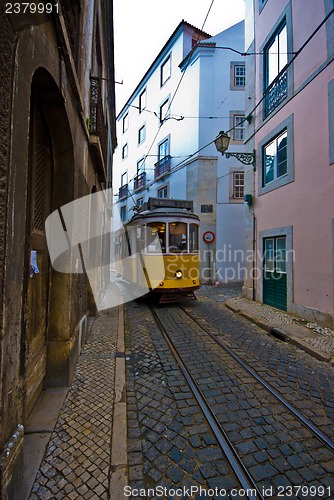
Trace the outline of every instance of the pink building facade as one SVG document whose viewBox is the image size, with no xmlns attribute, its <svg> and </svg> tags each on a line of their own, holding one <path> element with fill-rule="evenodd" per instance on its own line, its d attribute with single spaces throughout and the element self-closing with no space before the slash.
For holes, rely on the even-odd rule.
<svg viewBox="0 0 334 500">
<path fill-rule="evenodd" d="M 333 327 L 334 282 L 333 277 L 334 246 L 334 0 L 246 0 L 246 52 L 253 55 L 247 56 L 246 67 L 248 82 L 246 89 L 247 114 L 252 118 L 247 130 L 246 150 L 255 150 L 257 168 L 248 170 L 245 193 L 252 195 L 252 204 L 247 212 L 246 263 L 246 276 L 243 289 L 243 296 Z"/>
</svg>

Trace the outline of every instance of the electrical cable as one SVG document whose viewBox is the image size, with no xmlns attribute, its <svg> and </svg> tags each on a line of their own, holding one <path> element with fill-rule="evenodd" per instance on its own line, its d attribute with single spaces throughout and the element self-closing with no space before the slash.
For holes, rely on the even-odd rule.
<svg viewBox="0 0 334 500">
<path fill-rule="evenodd" d="M 170 101 L 163 120 L 162 121 L 159 126 L 151 145 L 148 150 L 148 154 L 149 153 L 155 142 L 157 137 L 158 136 L 162 125 L 170 110 L 172 104 L 179 89 L 188 67 L 190 62 L 190 58 L 187 62 L 187 63 L 179 81 L 177 85 L 173 95 Z M 204 20 L 201 30 L 201 32 L 203 31 L 205 23 L 206 23 L 207 19 L 212 7 L 215 0 L 212 0 L 209 8 Z M 192 48 L 189 54 L 192 54 L 196 46 L 196 45 L 200 38 L 200 34 L 198 32 L 196 43 Z M 144 163 L 145 165 L 145 161 L 144 159 Z"/>
</svg>

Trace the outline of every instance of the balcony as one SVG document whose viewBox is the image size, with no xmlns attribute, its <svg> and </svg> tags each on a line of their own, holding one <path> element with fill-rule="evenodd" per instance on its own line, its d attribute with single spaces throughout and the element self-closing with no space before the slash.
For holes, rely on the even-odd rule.
<svg viewBox="0 0 334 500">
<path fill-rule="evenodd" d="M 102 178 L 106 176 L 108 145 L 108 131 L 105 123 L 103 107 L 101 81 L 99 78 L 91 77 L 90 98 L 90 106 L 89 129 L 91 140 L 90 142 L 97 165 L 98 172 Z"/>
<path fill-rule="evenodd" d="M 287 68 L 281 72 L 265 91 L 264 96 L 264 116 L 265 118 L 271 114 L 281 103 L 287 96 Z"/>
<path fill-rule="evenodd" d="M 142 172 L 141 174 L 137 175 L 134 179 L 134 189 L 135 191 L 141 189 L 145 187 L 146 183 L 146 172 Z"/>
<path fill-rule="evenodd" d="M 126 198 L 128 195 L 128 184 L 125 184 L 119 188 L 119 200 Z"/>
<path fill-rule="evenodd" d="M 170 173 L 171 160 L 171 156 L 167 155 L 155 164 L 155 173 L 154 175 L 155 179 L 161 177 Z"/>
</svg>

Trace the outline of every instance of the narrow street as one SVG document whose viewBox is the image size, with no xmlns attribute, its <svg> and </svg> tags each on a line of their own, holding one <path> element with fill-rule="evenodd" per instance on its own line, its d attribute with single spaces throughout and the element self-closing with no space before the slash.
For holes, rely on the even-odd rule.
<svg viewBox="0 0 334 500">
<path fill-rule="evenodd" d="M 124 305 L 124 329 L 125 351 L 120 353 L 120 333 L 113 328 L 123 319 L 115 308 L 98 316 L 89 333 L 87 343 L 79 360 L 73 383 L 66 397 L 30 494 L 31 499 L 58 498 L 206 498 L 244 498 L 249 483 L 248 498 L 332 498 L 334 489 L 334 442 L 333 365 L 318 360 L 295 346 L 276 339 L 265 331 L 226 307 L 225 301 L 239 295 L 240 285 L 203 287 L 197 293 L 198 300 L 165 306 L 156 306 L 143 299 Z M 231 465 L 210 424 L 184 377 L 155 319 L 155 313 L 163 325 L 231 444 L 251 478 L 251 482 L 244 481 Z M 298 411 L 320 434 L 320 439 L 271 394 L 206 333 L 214 335 Z M 116 414 L 118 402 L 125 402 L 124 393 L 118 398 L 115 368 L 118 361 L 125 361 L 127 430 L 123 432 Z M 120 443 L 126 439 L 127 456 L 118 462 Z M 323 435 L 328 443 L 320 441 Z"/>
</svg>

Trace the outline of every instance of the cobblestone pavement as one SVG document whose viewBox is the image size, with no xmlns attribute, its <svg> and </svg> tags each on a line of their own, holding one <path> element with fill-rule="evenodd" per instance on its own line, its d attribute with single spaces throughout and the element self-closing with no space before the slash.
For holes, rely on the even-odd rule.
<svg viewBox="0 0 334 500">
<path fill-rule="evenodd" d="M 239 484 L 226 461 L 197 404 L 186 385 L 175 361 L 153 320 L 152 316 L 145 303 L 132 303 L 127 305 L 126 326 L 125 335 L 127 347 L 127 376 L 129 479 L 131 488 L 135 490 L 154 488 L 158 486 L 169 490 L 175 487 L 198 487 L 216 484 L 219 478 L 225 477 L 225 487 L 238 488 Z"/>
<path fill-rule="evenodd" d="M 267 305 L 253 301 L 238 296 L 229 299 L 227 302 L 228 307 L 260 325 L 268 331 L 277 330 L 289 339 L 291 336 L 294 343 L 318 358 L 330 362 L 334 365 L 334 331 L 330 328 L 321 326 L 316 323 L 308 321 L 304 318 L 299 317 L 276 309 Z M 224 296 L 227 285 L 215 289 L 212 287 L 206 287 L 201 291 L 203 296 L 215 300 Z M 233 286 L 238 289 L 238 284 Z"/>
<path fill-rule="evenodd" d="M 64 403 L 55 428 L 48 445 L 44 459 L 39 470 L 30 496 L 30 500 L 41 499 L 109 499 L 110 451 L 113 401 L 114 397 L 114 373 L 117 333 L 117 308 L 110 311 L 100 314 L 90 334 L 78 362 L 74 379 Z"/>
<path fill-rule="evenodd" d="M 177 488 L 241 488 L 229 466 L 154 321 L 144 300 L 125 304 L 128 450 L 128 482 L 132 493 L 120 494 L 115 500 L 146 498 L 157 500 L 164 497 L 156 493 L 144 497 L 139 488 L 165 488 L 170 491 Z M 228 432 L 256 478 L 264 487 L 297 485 L 331 486 L 333 492 L 334 459 L 276 403 L 258 387 L 230 361 L 227 366 L 223 353 L 208 342 L 201 349 L 202 333 L 195 329 L 192 334 L 182 318 L 168 318 L 177 341 L 191 364 L 201 386 L 208 394 Z M 116 353 L 118 310 L 113 309 L 97 317 L 78 362 L 74 378 L 63 406 L 30 495 L 30 499 L 114 499 L 110 494 L 112 428 L 115 399 L 115 365 L 120 353 Z M 198 300 L 184 303 L 183 307 L 208 329 L 213 331 L 268 382 L 334 440 L 334 367 L 313 358 L 296 347 L 279 341 L 257 326 L 228 309 L 225 302 L 239 296 L 241 288 L 237 283 L 215 287 L 202 287 L 197 293 Z M 279 498 L 331 498 L 317 488 L 315 494 L 295 496 L 282 494 Z M 169 495 L 164 498 L 204 498 L 195 493 L 191 496 L 186 493 L 182 496 Z M 170 305 L 160 308 L 167 315 Z M 236 374 L 242 382 L 235 385 Z M 212 493 L 211 498 L 223 498 Z"/>
<path fill-rule="evenodd" d="M 268 335 L 266 331 L 228 310 L 224 304 L 231 296 L 231 290 L 226 284 L 226 294 L 223 287 L 206 287 L 201 289 L 198 295 L 200 299 L 196 304 L 190 304 L 185 308 L 192 314 L 207 318 L 205 323 L 219 331 L 223 340 L 233 346 L 236 353 L 254 367 L 262 377 L 270 383 L 298 408 L 305 411 L 308 418 L 314 419 L 316 425 L 323 425 L 332 424 L 330 430 L 332 440 L 334 436 L 334 402 L 333 398 L 334 390 L 334 368 L 324 363 L 316 360 L 308 354 L 292 345 L 280 341 Z M 237 296 L 238 285 L 234 285 L 235 289 L 235 296 Z M 322 421 L 322 417 L 329 420 Z"/>
<path fill-rule="evenodd" d="M 170 487 L 183 485 L 201 485 L 206 488 L 223 487 L 235 487 L 235 481 L 223 457 L 217 455 L 219 449 L 177 368 L 149 313 L 142 303 L 131 303 L 127 309 L 127 367 L 129 419 L 129 446 L 136 456 L 130 458 L 129 478 L 131 487 L 140 489 L 162 485 Z M 255 478 L 265 487 L 313 485 L 332 489 L 322 495 L 320 490 L 313 495 L 302 495 L 297 498 L 330 498 L 334 490 L 334 455 L 320 444 L 271 397 L 264 394 L 262 387 L 251 387 L 251 381 L 230 361 L 222 368 L 220 359 L 225 356 L 215 348 L 207 345 L 204 353 L 188 328 L 175 311 L 175 319 L 165 318 L 172 326 L 184 355 L 193 368 L 202 390 L 207 392 L 221 419 Z M 283 343 L 269 336 L 263 330 L 234 314 L 224 306 L 224 301 L 240 293 L 240 287 L 236 286 L 203 288 L 197 292 L 198 301 L 186 303 L 185 308 L 208 328 L 220 332 L 221 338 L 256 369 L 262 377 L 278 390 L 311 420 L 333 439 L 334 406 L 332 401 L 333 389 L 333 369 L 292 346 Z M 241 382 L 236 386 L 234 378 L 237 372 Z"/>
</svg>

